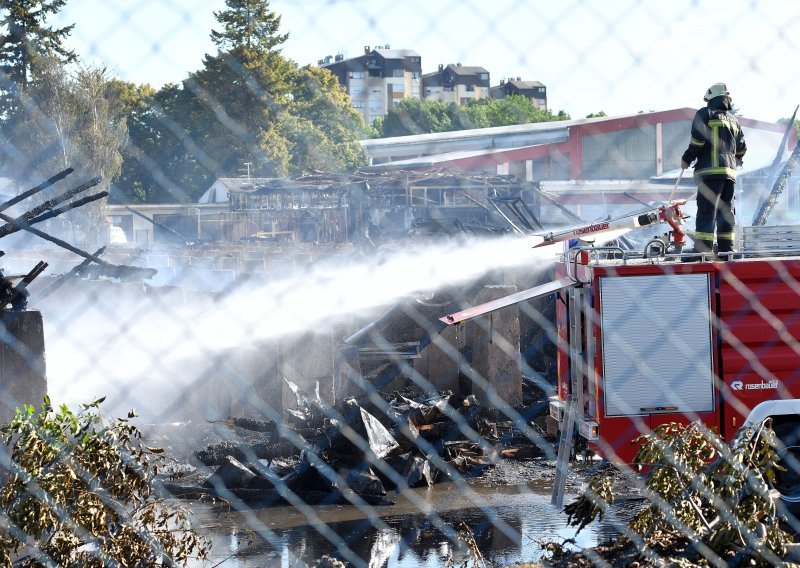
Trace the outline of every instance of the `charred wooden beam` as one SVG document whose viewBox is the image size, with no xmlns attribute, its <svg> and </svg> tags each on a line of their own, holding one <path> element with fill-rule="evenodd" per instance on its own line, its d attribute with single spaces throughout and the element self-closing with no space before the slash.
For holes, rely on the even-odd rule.
<svg viewBox="0 0 800 568">
<path fill-rule="evenodd" d="M 28 295 L 27 287 L 35 278 L 41 274 L 48 265 L 45 261 L 40 261 L 29 273 L 25 275 L 17 285 L 12 287 L 7 279 L 4 280 L 2 294 L 0 297 L 0 310 L 4 309 L 10 303 L 13 310 L 21 310 L 26 307 Z"/>
<path fill-rule="evenodd" d="M 36 217 L 30 220 L 30 224 L 34 224 L 57 216 L 68 211 L 98 200 L 106 197 L 110 194 L 106 190 L 98 193 L 78 199 L 58 208 L 55 208 Z"/>
<path fill-rule="evenodd" d="M 49 296 L 68 281 L 78 276 L 91 264 L 92 260 L 90 259 L 85 259 L 80 263 L 72 268 L 69 272 L 62 275 L 51 285 L 37 295 L 38 299 L 41 300 Z M 102 247 L 96 251 L 93 256 L 98 257 L 105 252 L 105 247 Z"/>
<path fill-rule="evenodd" d="M 115 278 L 123 281 L 136 282 L 152 278 L 158 271 L 153 268 L 111 264 L 106 263 L 102 265 L 91 265 L 86 269 L 86 273 L 91 277 L 98 277 Z"/>
<path fill-rule="evenodd" d="M 113 278 L 117 278 L 128 281 L 137 281 L 152 278 L 158 271 L 152 268 L 135 267 L 111 264 L 95 255 L 93 255 L 58 238 L 32 227 L 28 221 L 18 219 L 14 219 L 0 212 L 0 220 L 6 221 L 8 225 L 16 227 L 16 230 L 24 230 L 42 238 L 97 264 L 97 275 Z"/>
<path fill-rule="evenodd" d="M 155 226 L 160 228 L 166 231 L 175 236 L 181 240 L 187 245 L 193 243 L 191 241 L 176 231 L 152 219 L 128 206 L 125 208 L 132 213 L 146 220 Z"/>
<path fill-rule="evenodd" d="M 52 209 L 57 205 L 70 199 L 79 193 L 84 191 L 100 183 L 101 179 L 99 176 L 67 191 L 61 195 L 49 200 L 30 210 L 15 219 L 5 215 L 0 218 L 7 223 L 0 227 L 0 238 L 30 225 L 30 221 L 43 213 Z"/>
<path fill-rule="evenodd" d="M 75 170 L 72 168 L 68 168 L 53 176 L 44 182 L 1 204 L 0 205 L 0 211 L 3 211 L 23 200 L 51 186 L 65 177 Z"/>
<path fill-rule="evenodd" d="M 21 224 L 29 224 L 32 218 L 34 219 L 46 211 L 50 210 L 57 205 L 71 199 L 78 194 L 100 183 L 100 177 L 95 177 L 86 182 L 74 187 L 58 196 L 48 200 L 43 203 L 24 213 L 15 219 L 6 216 L 0 217 L 6 224 L 0 227 L 0 238 L 19 230 Z"/>
<path fill-rule="evenodd" d="M 6 221 L 6 225 L 0 226 L 0 232 L 4 228 L 9 226 L 15 228 L 9 232 L 14 232 L 18 230 L 24 230 L 31 233 L 70 251 L 82 257 L 93 261 L 102 265 L 110 265 L 107 262 L 58 238 L 37 229 L 31 226 L 29 221 L 19 218 L 15 219 L 0 212 L 0 220 Z M 0 237 L 4 236 L 10 233 L 3 233 Z"/>
</svg>

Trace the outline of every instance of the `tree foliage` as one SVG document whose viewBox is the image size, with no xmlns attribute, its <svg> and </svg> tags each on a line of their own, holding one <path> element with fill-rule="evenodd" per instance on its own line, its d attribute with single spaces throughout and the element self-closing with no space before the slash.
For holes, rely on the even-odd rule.
<svg viewBox="0 0 800 568">
<path fill-rule="evenodd" d="M 784 529 L 769 488 L 782 467 L 777 450 L 779 443 L 767 420 L 761 426 L 740 429 L 729 445 L 700 423 L 685 425 L 670 423 L 659 426 L 650 434 L 639 438 L 642 444 L 634 462 L 648 469 L 642 492 L 646 500 L 645 505 L 629 524 L 630 536 L 621 538 L 614 550 L 617 555 L 625 549 L 633 549 L 640 562 L 654 561 L 659 565 L 702 566 L 706 565 L 773 566 L 780 563 L 793 539 Z M 570 523 L 581 528 L 603 512 L 613 497 L 604 480 L 594 480 L 587 491 L 566 507 Z M 577 559 L 572 559 L 574 565 L 584 565 Z"/>
<path fill-rule="evenodd" d="M 76 54 L 62 45 L 74 26 L 54 28 L 45 24 L 48 14 L 55 14 L 66 4 L 66 0 L 0 0 L 0 12 L 5 15 L 0 22 L 0 70 L 3 74 L 3 83 L 0 90 L 13 95 L 17 88 L 23 88 L 28 85 L 34 74 L 34 67 L 38 64 L 39 58 L 45 56 L 66 63 L 76 60 Z"/>
<path fill-rule="evenodd" d="M 30 185 L 68 167 L 74 168 L 76 175 L 84 180 L 100 176 L 103 180 L 97 189 L 107 190 L 109 181 L 120 172 L 122 160 L 120 148 L 125 139 L 126 125 L 123 117 L 115 113 L 109 99 L 109 78 L 105 69 L 71 64 L 77 61 L 77 55 L 62 44 L 74 26 L 55 28 L 47 25 L 47 17 L 58 12 L 67 0 L 0 0 L 3 17 L 0 35 L 0 68 L 3 72 L 0 87 L 0 133 L 4 140 L 0 163 L 3 175 L 15 179 L 20 186 Z M 47 229 L 71 240 L 73 236 L 80 236 L 83 246 L 105 241 L 104 201 L 96 201 L 50 222 Z M 35 196 L 34 201 L 48 199 L 55 188 Z"/>
<path fill-rule="evenodd" d="M 268 52 L 274 50 L 288 39 L 288 34 L 278 34 L 281 20 L 280 16 L 269 10 L 269 2 L 262 0 L 226 0 L 227 10 L 214 12 L 215 17 L 223 26 L 223 32 L 212 30 L 211 39 L 221 51 L 235 51 L 239 49 L 245 49 L 258 52 Z"/>
<path fill-rule="evenodd" d="M 227 10 L 214 13 L 223 28 L 212 32 L 212 38 L 221 49 L 214 55 L 206 55 L 202 67 L 179 85 L 168 85 L 156 93 L 141 93 L 134 104 L 125 104 L 131 126 L 129 139 L 125 149 L 126 161 L 118 186 L 127 199 L 135 201 L 195 201 L 216 178 L 241 176 L 248 162 L 250 175 L 261 177 L 280 177 L 312 170 L 351 171 L 367 162 L 359 141 L 364 132 L 363 119 L 350 105 L 345 91 L 327 70 L 299 66 L 281 55 L 279 48 L 288 35 L 279 33 L 280 17 L 268 10 L 269 3 L 250 0 L 227 0 Z M 123 91 L 131 92 L 136 87 L 130 86 Z"/>
<path fill-rule="evenodd" d="M 349 97 L 334 75 L 327 70 L 305 65 L 290 77 L 291 89 L 291 102 L 286 109 L 288 114 L 296 120 L 306 122 L 314 132 L 310 139 L 284 132 L 291 145 L 289 168 L 291 173 L 300 173 L 311 170 L 334 172 L 352 171 L 366 164 L 366 156 L 359 142 L 365 135 L 365 127 L 362 116 L 351 106 Z M 313 136 L 321 139 L 321 145 L 312 144 Z"/>
<path fill-rule="evenodd" d="M 108 85 L 114 112 L 126 118 L 127 134 L 125 143 L 121 149 L 122 165 L 120 172 L 110 196 L 110 201 L 123 201 L 127 198 L 137 202 L 162 202 L 157 192 L 161 186 L 154 180 L 163 179 L 164 173 L 150 156 L 156 156 L 161 148 L 168 145 L 162 142 L 169 136 L 169 131 L 162 127 L 160 108 L 154 89 L 148 85 L 140 85 L 115 79 Z M 124 194 L 118 187 L 126 187 Z M 172 144 L 179 143 L 173 138 Z"/>
<path fill-rule="evenodd" d="M 98 416 L 102 399 L 83 406 L 77 414 L 62 406 L 56 410 L 46 398 L 39 413 L 29 406 L 18 410 L 14 419 L 0 429 L 0 440 L 7 446 L 8 478 L 0 493 L 0 512 L 4 521 L 0 526 L 0 564 L 25 567 L 44 566 L 79 567 L 185 565 L 193 558 L 205 559 L 210 549 L 208 543 L 191 529 L 186 511 L 169 505 L 154 493 L 154 477 L 157 473 L 161 450 L 147 447 L 141 442 L 141 433 L 126 419 L 118 419 L 108 426 Z M 24 549 L 27 555 L 16 559 Z"/>
<path fill-rule="evenodd" d="M 127 128 L 125 118 L 116 113 L 110 89 L 111 84 L 105 68 L 79 67 L 69 70 L 58 58 L 41 57 L 31 82 L 19 92 L 20 106 L 2 122 L 2 133 L 6 141 L 3 151 L 2 168 L 4 175 L 18 180 L 21 185 L 30 185 L 68 167 L 75 168 L 75 176 L 84 180 L 99 176 L 102 180 L 97 190 L 107 190 L 110 181 L 119 173 L 122 163 L 121 148 L 124 143 Z M 83 244 L 93 244 L 104 241 L 103 231 L 105 226 L 104 199 L 70 212 L 64 217 L 84 240 Z M 53 195 L 43 191 L 37 198 L 45 199 Z"/>
<path fill-rule="evenodd" d="M 148 85 L 138 85 L 118 81 L 112 86 L 116 106 L 125 117 L 128 128 L 128 136 L 122 149 L 123 161 L 122 169 L 110 198 L 117 202 L 171 203 L 191 201 L 193 197 L 185 190 L 197 182 L 198 172 L 202 172 L 202 164 L 210 162 L 188 130 L 191 125 L 190 94 L 179 85 L 169 83 L 156 92 Z"/>
<path fill-rule="evenodd" d="M 562 111 L 554 114 L 547 110 L 536 107 L 530 100 L 523 96 L 515 95 L 501 99 L 487 98 L 471 100 L 465 105 L 458 105 L 453 102 L 435 101 L 406 98 L 388 112 L 379 123 L 375 125 L 381 137 L 403 136 L 417 134 L 444 132 L 467 129 L 501 126 L 570 119 L 569 115 Z"/>
<path fill-rule="evenodd" d="M 793 125 L 795 129 L 797 135 L 800 136 L 800 119 L 796 119 L 793 121 Z M 783 125 L 788 125 L 791 119 L 790 117 L 785 117 L 780 119 L 776 122 Z"/>
</svg>

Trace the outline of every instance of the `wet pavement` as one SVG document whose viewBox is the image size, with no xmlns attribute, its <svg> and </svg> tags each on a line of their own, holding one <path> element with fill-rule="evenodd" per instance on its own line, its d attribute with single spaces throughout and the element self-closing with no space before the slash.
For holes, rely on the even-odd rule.
<svg viewBox="0 0 800 568">
<path fill-rule="evenodd" d="M 575 547 L 590 547 L 614 538 L 617 533 L 614 527 L 630 519 L 633 507 L 622 504 L 610 512 L 603 521 L 593 523 L 576 535 L 575 529 L 566 525 L 566 516 L 550 505 L 550 490 L 543 483 L 499 487 L 450 482 L 388 495 L 396 505 L 359 508 L 353 505 L 291 506 L 236 510 L 216 507 L 205 503 L 192 503 L 193 523 L 198 530 L 213 542 L 213 555 L 205 562 L 191 564 L 196 567 L 218 566 L 227 568 L 312 566 L 324 555 L 334 556 L 350 566 L 411 568 L 469 563 L 476 557 L 468 548 L 470 537 L 485 560 L 493 566 L 505 566 L 520 562 L 536 562 L 543 556 L 543 543 L 575 538 Z M 566 502 L 575 495 L 567 493 Z"/>
</svg>

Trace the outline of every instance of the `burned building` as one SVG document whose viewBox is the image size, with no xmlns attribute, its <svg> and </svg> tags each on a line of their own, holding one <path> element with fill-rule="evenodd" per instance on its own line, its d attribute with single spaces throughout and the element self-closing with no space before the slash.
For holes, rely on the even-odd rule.
<svg viewBox="0 0 800 568">
<path fill-rule="evenodd" d="M 313 174 L 288 178 L 252 178 L 249 183 L 226 189 L 227 200 L 200 204 L 167 206 L 163 205 L 109 206 L 108 215 L 114 225 L 122 228 L 130 245 L 143 246 L 152 244 L 266 242 L 291 245 L 352 243 L 368 239 L 389 239 L 435 232 L 503 232 L 511 228 L 492 202 L 517 199 L 533 185 L 510 176 L 462 173 L 456 170 L 441 169 L 433 171 L 358 172 L 351 174 Z"/>
</svg>

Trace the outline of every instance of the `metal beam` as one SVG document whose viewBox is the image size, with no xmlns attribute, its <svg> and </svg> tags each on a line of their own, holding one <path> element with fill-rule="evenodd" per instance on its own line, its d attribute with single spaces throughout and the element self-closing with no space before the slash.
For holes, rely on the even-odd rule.
<svg viewBox="0 0 800 568">
<path fill-rule="evenodd" d="M 564 277 L 557 280 L 553 281 L 525 290 L 476 306 L 439 318 L 443 322 L 449 325 L 453 325 L 521 302 L 556 292 L 560 290 L 577 284 L 571 277 Z"/>
</svg>

